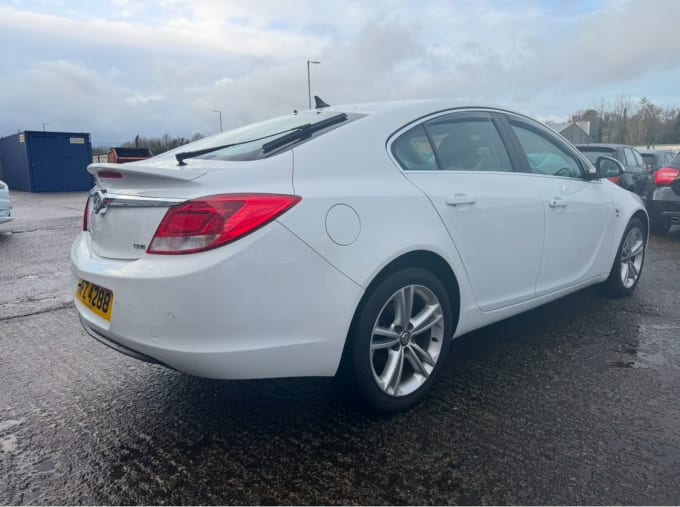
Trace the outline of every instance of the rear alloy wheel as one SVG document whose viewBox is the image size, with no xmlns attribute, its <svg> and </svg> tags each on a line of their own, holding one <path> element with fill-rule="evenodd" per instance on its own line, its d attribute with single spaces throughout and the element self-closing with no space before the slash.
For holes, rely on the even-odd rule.
<svg viewBox="0 0 680 507">
<path fill-rule="evenodd" d="M 420 268 L 407 268 L 390 275 L 382 281 L 368 297 L 360 313 L 350 347 L 351 370 L 356 388 L 366 402 L 374 409 L 384 412 L 404 410 L 416 404 L 426 394 L 439 371 L 448 352 L 452 334 L 452 313 L 448 295 L 441 281 L 430 272 Z"/>
<path fill-rule="evenodd" d="M 613 266 L 608 279 L 605 283 L 610 294 L 615 297 L 621 297 L 630 295 L 636 286 L 643 268 L 646 245 L 646 235 L 642 222 L 637 218 L 633 218 L 630 222 L 624 234 Z"/>
</svg>

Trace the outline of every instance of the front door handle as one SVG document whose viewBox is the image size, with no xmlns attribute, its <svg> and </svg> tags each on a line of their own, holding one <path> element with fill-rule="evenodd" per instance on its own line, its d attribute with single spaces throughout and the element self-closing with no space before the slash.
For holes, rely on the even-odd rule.
<svg viewBox="0 0 680 507">
<path fill-rule="evenodd" d="M 551 208 L 560 208 L 565 207 L 567 206 L 567 202 L 563 200 L 559 197 L 555 197 L 548 202 L 548 203 Z"/>
<path fill-rule="evenodd" d="M 462 193 L 457 193 L 450 197 L 446 198 L 445 204 L 449 206 L 454 206 L 466 204 L 470 204 L 471 205 L 476 203 L 476 198 L 470 195 Z"/>
</svg>

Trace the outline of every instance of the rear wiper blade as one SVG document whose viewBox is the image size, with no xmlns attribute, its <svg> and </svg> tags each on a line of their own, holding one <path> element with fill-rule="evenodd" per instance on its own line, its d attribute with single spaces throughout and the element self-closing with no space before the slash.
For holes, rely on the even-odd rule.
<svg viewBox="0 0 680 507">
<path fill-rule="evenodd" d="M 186 159 L 196 157 L 231 147 L 246 144 L 291 132 L 293 132 L 311 127 L 311 123 L 298 126 L 261 137 L 238 142 L 206 148 L 202 149 L 177 153 L 174 157 L 178 160 L 178 165 L 183 166 L 187 164 L 183 161 Z"/>
<path fill-rule="evenodd" d="M 292 142 L 302 140 L 308 138 L 314 133 L 339 123 L 346 121 L 348 117 L 346 113 L 341 113 L 312 124 L 303 125 L 293 130 L 289 133 L 271 141 L 263 144 L 262 149 L 263 153 L 267 153 Z"/>
</svg>

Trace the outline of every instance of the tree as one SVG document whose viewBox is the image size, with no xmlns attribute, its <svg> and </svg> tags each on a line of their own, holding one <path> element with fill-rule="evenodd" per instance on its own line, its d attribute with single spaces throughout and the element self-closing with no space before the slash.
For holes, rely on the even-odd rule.
<svg viewBox="0 0 680 507">
<path fill-rule="evenodd" d="M 664 141 L 669 144 L 680 144 L 680 111 L 678 111 L 675 116 L 675 120 L 670 124 L 665 136 L 664 137 Z"/>
<path fill-rule="evenodd" d="M 633 144 L 651 146 L 661 141 L 662 117 L 662 112 L 660 108 L 655 105 L 644 96 L 640 101 L 640 106 L 637 112 L 631 120 L 631 129 L 634 134 L 630 140 Z"/>
<path fill-rule="evenodd" d="M 149 148 L 153 154 L 159 154 L 182 145 L 186 144 L 190 141 L 182 137 L 172 137 L 167 133 L 162 136 L 155 138 L 149 138 L 138 136 L 136 136 L 134 140 L 123 143 L 123 147 L 136 147 Z M 203 136 L 198 132 L 194 137 L 199 136 Z"/>
</svg>

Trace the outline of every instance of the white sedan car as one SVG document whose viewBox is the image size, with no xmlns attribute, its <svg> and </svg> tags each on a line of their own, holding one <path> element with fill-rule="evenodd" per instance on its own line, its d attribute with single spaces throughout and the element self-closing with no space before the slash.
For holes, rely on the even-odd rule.
<svg viewBox="0 0 680 507">
<path fill-rule="evenodd" d="M 452 338 L 600 282 L 615 296 L 630 295 L 640 278 L 647 240 L 648 217 L 639 198 L 605 179 L 621 172 L 620 163 L 604 157 L 594 166 L 563 138 L 528 117 L 507 110 L 441 101 L 413 101 L 323 108 L 297 113 L 225 132 L 144 161 L 123 165 L 93 164 L 88 169 L 97 179 L 85 209 L 83 229 L 71 251 L 74 299 L 84 327 L 92 336 L 123 353 L 195 375 L 223 379 L 346 375 L 369 405 L 380 411 L 404 410 L 423 398 L 445 363 Z"/>
<path fill-rule="evenodd" d="M 12 220 L 12 207 L 10 195 L 8 186 L 2 181 L 0 181 L 0 224 L 2 224 Z"/>
</svg>

